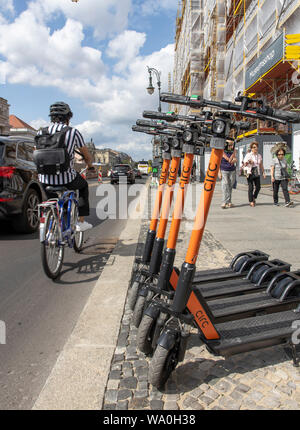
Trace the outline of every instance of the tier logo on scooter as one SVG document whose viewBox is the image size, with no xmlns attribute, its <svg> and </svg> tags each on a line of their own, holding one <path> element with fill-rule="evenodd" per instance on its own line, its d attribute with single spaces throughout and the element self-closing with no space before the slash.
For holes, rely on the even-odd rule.
<svg viewBox="0 0 300 430">
<path fill-rule="evenodd" d="M 211 165 L 210 163 L 208 169 L 207 174 L 205 180 L 204 186 L 204 190 L 207 192 L 209 192 L 213 191 L 214 186 L 215 182 L 215 177 L 218 167 L 216 163 L 214 168 L 211 167 Z M 213 175 L 209 174 L 212 173 L 213 173 Z"/>
<path fill-rule="evenodd" d="M 191 169 L 190 167 L 186 168 L 183 165 L 183 168 L 180 183 L 180 188 L 184 190 L 185 186 L 189 183 L 190 173 L 191 173 Z"/>
<path fill-rule="evenodd" d="M 160 181 L 159 184 L 162 185 L 166 183 L 167 176 L 168 172 L 168 169 L 165 169 L 161 171 Z"/>
<path fill-rule="evenodd" d="M 168 186 L 171 187 L 174 185 L 176 179 L 176 175 L 177 169 L 175 168 L 171 168 L 170 171 L 168 181 Z"/>
</svg>

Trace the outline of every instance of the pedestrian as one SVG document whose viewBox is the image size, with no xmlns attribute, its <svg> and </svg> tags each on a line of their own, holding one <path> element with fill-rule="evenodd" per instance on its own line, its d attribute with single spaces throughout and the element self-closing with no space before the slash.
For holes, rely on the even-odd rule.
<svg viewBox="0 0 300 430">
<path fill-rule="evenodd" d="M 236 164 L 237 160 L 236 155 L 236 150 L 234 146 L 234 141 L 227 141 L 228 145 L 226 150 L 224 152 L 219 173 L 219 177 L 222 181 L 222 202 L 221 209 L 231 208 L 235 205 L 232 204 L 232 191 L 235 185 L 236 181 Z"/>
<path fill-rule="evenodd" d="M 251 152 L 247 153 L 244 159 L 244 163 L 248 185 L 248 192 L 249 202 L 251 207 L 255 207 L 257 198 L 261 188 L 261 183 L 260 176 L 262 172 L 264 179 L 266 176 L 263 164 L 262 157 L 258 152 L 258 142 L 253 141 L 250 146 Z"/>
<path fill-rule="evenodd" d="M 194 160 L 191 173 L 191 183 L 195 182 L 196 180 L 196 163 Z"/>
<path fill-rule="evenodd" d="M 280 148 L 276 149 L 275 156 L 271 163 L 271 177 L 273 188 L 273 198 L 275 206 L 279 206 L 278 199 L 278 195 L 280 184 L 282 189 L 285 200 L 284 207 L 289 207 L 293 205 L 293 203 L 290 199 L 288 188 L 288 180 L 289 176 L 287 170 L 287 161 L 285 157 L 286 151 L 283 147 L 278 147 Z"/>
<path fill-rule="evenodd" d="M 157 186 L 159 185 L 158 178 L 158 168 L 155 164 L 152 168 L 152 184 L 153 186 Z"/>
</svg>

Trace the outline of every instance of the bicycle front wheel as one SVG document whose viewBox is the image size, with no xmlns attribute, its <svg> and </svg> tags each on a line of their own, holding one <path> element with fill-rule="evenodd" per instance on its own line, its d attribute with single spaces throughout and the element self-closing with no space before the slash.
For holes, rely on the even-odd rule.
<svg viewBox="0 0 300 430">
<path fill-rule="evenodd" d="M 60 233 L 60 227 L 57 219 L 52 212 L 53 211 L 48 211 L 45 221 L 45 233 L 44 240 L 41 244 L 41 255 L 43 267 L 45 273 L 48 277 L 52 279 L 56 279 L 60 273 L 62 267 L 64 255 L 64 246 L 59 243 Z"/>
<path fill-rule="evenodd" d="M 78 207 L 73 200 L 72 204 L 71 215 L 71 227 L 73 232 L 74 230 L 73 243 L 73 247 L 76 253 L 80 253 L 82 249 L 83 245 L 84 237 L 84 233 L 80 231 L 76 231 L 76 226 L 78 222 L 78 218 L 79 216 L 78 211 Z"/>
</svg>

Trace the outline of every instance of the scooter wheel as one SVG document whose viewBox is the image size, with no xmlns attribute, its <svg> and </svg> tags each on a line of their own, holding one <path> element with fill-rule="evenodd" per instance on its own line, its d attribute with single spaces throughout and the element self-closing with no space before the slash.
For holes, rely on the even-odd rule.
<svg viewBox="0 0 300 430">
<path fill-rule="evenodd" d="M 292 282 L 292 280 L 290 277 L 286 277 L 278 282 L 274 289 L 273 288 L 270 294 L 273 298 L 277 299 L 281 299 L 280 298 L 284 292 L 288 284 Z"/>
<path fill-rule="evenodd" d="M 269 268 L 270 267 L 266 265 L 262 265 L 257 270 L 256 269 L 252 275 L 252 277 L 251 281 L 255 284 L 257 284 L 259 281 L 261 277 L 265 270 Z"/>
<path fill-rule="evenodd" d="M 170 350 L 168 350 L 159 345 L 158 345 L 154 353 L 149 367 L 148 380 L 150 384 L 158 389 L 163 389 L 172 372 L 175 368 L 178 362 L 178 349 L 176 345 Z"/>
<path fill-rule="evenodd" d="M 128 304 L 131 310 L 133 310 L 135 306 L 138 294 L 139 288 L 140 283 L 138 281 L 134 281 L 128 293 Z"/>
<path fill-rule="evenodd" d="M 234 268 L 234 270 L 235 272 L 239 272 L 242 266 L 249 258 L 248 256 L 245 256 L 241 258 L 235 263 Z"/>
<path fill-rule="evenodd" d="M 138 328 L 142 319 L 144 309 L 146 301 L 146 297 L 142 296 L 138 296 L 137 300 L 136 301 L 132 318 L 132 322 L 134 326 Z"/>
<path fill-rule="evenodd" d="M 145 314 L 145 316 L 144 314 L 140 323 L 137 335 L 137 346 L 141 352 L 142 352 L 147 355 L 149 355 L 153 352 L 152 343 L 154 333 L 157 319 Z"/>
</svg>

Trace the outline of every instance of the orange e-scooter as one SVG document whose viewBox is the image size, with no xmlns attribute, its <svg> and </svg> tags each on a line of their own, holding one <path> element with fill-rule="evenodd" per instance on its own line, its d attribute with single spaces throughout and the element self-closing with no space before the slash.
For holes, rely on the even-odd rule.
<svg viewBox="0 0 300 430">
<path fill-rule="evenodd" d="M 150 225 L 150 229 L 148 232 L 142 261 L 143 265 L 139 267 L 138 274 L 135 276 L 129 292 L 129 305 L 132 310 L 134 308 L 140 284 L 144 282 L 148 278 L 156 274 L 159 270 L 163 245 L 163 240 L 165 232 L 163 225 L 168 221 L 168 213 L 173 198 L 174 186 L 176 181 L 182 153 L 181 146 L 180 133 L 163 130 L 160 124 L 158 129 L 154 128 L 156 124 L 152 123 L 147 126 L 132 126 L 132 130 L 149 134 L 159 134 L 169 137 L 164 142 L 164 154 L 167 154 L 168 162 L 170 160 L 168 176 L 165 178 L 168 185 L 162 198 L 162 193 L 157 195 Z M 161 220 L 158 235 L 156 234 L 159 219 Z M 180 129 L 173 126 L 172 129 Z M 162 204 L 163 208 L 161 213 Z"/>
<path fill-rule="evenodd" d="M 173 201 L 174 189 L 177 179 L 178 172 L 181 161 L 182 151 L 182 145 L 181 132 L 178 132 L 176 136 L 172 139 L 170 141 L 172 147 L 171 152 L 172 159 L 166 189 L 164 194 L 163 201 L 158 228 L 157 231 L 149 264 L 149 268 L 142 271 L 143 277 L 139 285 L 135 285 L 135 288 L 130 291 L 130 307 L 134 309 L 132 321 L 135 326 L 138 326 L 142 315 L 143 306 L 143 302 L 146 297 L 142 294 L 138 296 L 142 285 L 155 281 L 153 278 L 159 273 L 164 245 L 165 237 L 169 216 L 171 206 Z M 157 123 L 146 121 L 137 121 L 137 123 L 146 126 L 155 127 Z M 178 126 L 174 128 L 181 129 Z M 139 300 L 136 302 L 137 296 Z M 159 128 L 162 125 L 158 125 Z"/>
<path fill-rule="evenodd" d="M 167 313 L 170 317 L 157 343 L 156 349 L 152 359 L 149 371 L 149 382 L 158 388 L 163 386 L 179 361 L 183 359 L 185 352 L 186 342 L 189 332 L 185 325 L 197 324 L 201 339 L 212 353 L 219 355 L 226 356 L 288 342 L 292 350 L 293 360 L 295 365 L 299 364 L 296 354 L 295 345 L 292 340 L 293 330 L 292 325 L 300 316 L 300 307 L 294 310 L 282 311 L 273 314 L 231 321 L 221 324 L 216 324 L 214 317 L 209 306 L 199 291 L 196 298 L 193 289 L 193 280 L 195 273 L 198 254 L 207 219 L 221 161 L 231 123 L 223 115 L 212 128 L 214 136 L 211 141 L 212 152 L 202 194 L 198 208 L 192 233 L 190 239 L 186 256 L 177 282 L 175 294 L 170 307 L 161 302 L 161 309 Z M 300 122 L 300 115 L 282 111 L 273 111 L 274 120 L 278 118 L 285 121 Z M 271 116 L 270 110 L 269 110 L 267 115 L 257 111 L 257 117 Z M 300 280 L 295 280 L 292 284 L 300 285 Z M 250 116 L 255 115 L 255 111 L 251 111 Z M 251 327 L 256 329 L 251 333 Z"/>
<path fill-rule="evenodd" d="M 136 258 L 133 267 L 130 283 L 130 287 L 135 290 L 138 286 L 141 277 L 140 272 L 145 266 L 149 265 L 153 248 L 159 218 L 162 204 L 164 189 L 168 178 L 171 160 L 171 150 L 169 145 L 164 145 L 162 156 L 163 160 L 159 182 L 151 218 L 149 229 L 146 238 L 142 254 L 142 256 Z M 161 130 L 151 130 L 147 128 L 143 129 L 140 127 L 133 127 L 133 131 L 140 132 L 152 135 L 162 135 L 170 137 L 170 134 Z"/>
<path fill-rule="evenodd" d="M 150 264 L 149 278 L 141 284 L 135 306 L 132 321 L 137 328 L 140 323 L 146 303 L 151 299 L 156 291 L 157 278 L 153 277 L 158 274 L 158 283 L 161 275 L 160 269 L 165 266 L 164 261 L 162 265 L 162 256 L 165 240 L 164 241 L 170 211 L 170 207 L 173 197 L 173 191 L 176 181 L 178 168 L 179 164 L 177 164 L 177 169 L 169 180 L 161 216 Z M 190 124 L 186 127 L 182 135 L 182 139 L 184 143 L 181 150 L 184 154 L 184 158 L 178 192 L 174 208 L 173 216 L 167 243 L 167 250 L 172 250 L 172 255 L 175 255 L 175 250 L 181 221 L 181 217 L 184 206 L 184 202 L 187 186 L 190 180 L 191 171 L 193 164 L 195 150 L 197 145 L 201 145 L 203 150 L 203 142 L 200 140 L 201 134 L 199 130 L 200 122 L 204 123 L 205 118 L 197 117 L 199 124 Z M 155 114 L 161 118 L 166 114 Z M 174 170 L 177 162 L 174 159 Z M 163 257 L 165 259 L 165 252 Z"/>
</svg>

